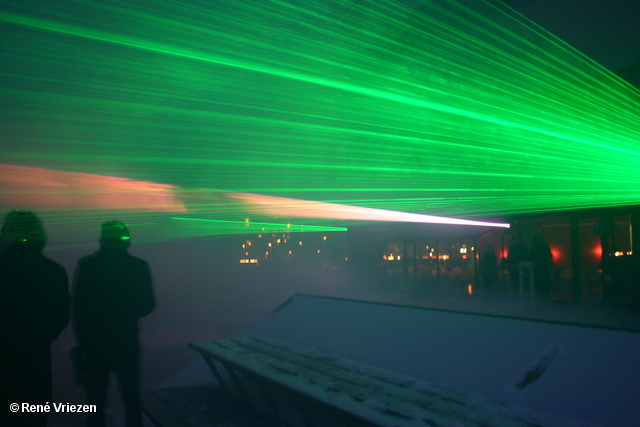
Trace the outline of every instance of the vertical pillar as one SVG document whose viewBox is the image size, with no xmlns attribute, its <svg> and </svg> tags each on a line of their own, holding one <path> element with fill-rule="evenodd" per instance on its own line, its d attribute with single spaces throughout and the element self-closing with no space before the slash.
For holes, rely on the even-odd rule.
<svg viewBox="0 0 640 427">
<path fill-rule="evenodd" d="M 504 229 L 501 233 L 501 246 L 500 255 L 497 260 L 498 262 L 498 268 L 499 278 L 496 291 L 496 295 L 500 295 L 503 291 L 504 296 L 508 296 L 505 274 L 506 263 L 504 262 L 505 244 L 505 232 Z"/>
<path fill-rule="evenodd" d="M 413 277 L 413 281 L 414 285 L 418 283 L 418 248 L 417 241 L 413 241 L 413 270 L 414 274 Z"/>
<path fill-rule="evenodd" d="M 581 271 L 580 254 L 581 256 L 580 240 L 579 219 L 578 215 L 571 215 L 571 242 L 572 264 L 572 277 L 573 301 L 580 301 L 581 297 Z"/>
<path fill-rule="evenodd" d="M 441 265 L 440 258 L 440 250 L 439 239 L 436 239 L 436 261 L 437 259 L 436 266 L 436 279 L 438 294 L 440 290 L 440 269 Z"/>
<path fill-rule="evenodd" d="M 630 234 L 631 240 L 630 245 L 630 249 L 632 252 L 633 267 L 634 271 L 633 275 L 632 292 L 632 302 L 634 306 L 640 308 L 640 215 L 637 211 L 630 214 L 630 223 L 631 227 Z"/>
<path fill-rule="evenodd" d="M 473 248 L 474 248 L 473 254 L 474 260 L 474 285 L 473 285 L 475 290 L 474 293 L 478 292 L 479 287 L 479 283 L 478 258 L 477 253 L 478 255 L 478 242 L 477 238 L 474 238 Z"/>
<path fill-rule="evenodd" d="M 602 289 L 603 301 L 612 302 L 616 300 L 617 294 L 615 287 L 616 285 L 613 276 L 614 275 L 612 261 L 610 255 L 612 248 L 611 242 L 612 228 L 612 222 L 611 217 L 600 217 L 599 231 L 601 240 L 602 252 L 601 260 L 602 272 Z"/>
<path fill-rule="evenodd" d="M 404 282 L 405 288 L 408 284 L 408 264 L 407 260 L 408 256 L 408 248 L 407 241 L 403 241 L 403 262 L 404 278 Z"/>
</svg>

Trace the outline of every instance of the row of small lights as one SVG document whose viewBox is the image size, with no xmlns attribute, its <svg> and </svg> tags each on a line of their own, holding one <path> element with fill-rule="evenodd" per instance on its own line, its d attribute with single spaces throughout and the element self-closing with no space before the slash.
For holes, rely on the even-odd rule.
<svg viewBox="0 0 640 427">
<path fill-rule="evenodd" d="M 389 261 L 398 261 L 402 259 L 402 255 L 395 255 L 392 253 L 388 255 L 383 255 L 383 259 Z M 617 251 L 612 254 L 616 257 L 625 256 L 629 256 L 633 255 L 633 251 Z M 426 259 L 435 258 L 434 248 L 431 248 L 430 252 L 428 256 L 423 256 L 422 259 Z M 460 248 L 460 252 L 463 256 L 464 259 L 469 249 L 464 246 Z M 560 258 L 560 253 L 552 248 L 554 259 Z M 449 255 L 442 255 L 437 258 L 446 260 L 451 258 Z M 473 251 L 476 249 L 472 246 L 469 250 Z M 429 249 L 429 245 L 424 248 Z M 476 255 L 477 257 L 480 255 Z"/>
<path fill-rule="evenodd" d="M 250 259 L 240 259 L 240 263 L 245 264 L 258 264 L 258 259 Z M 275 242 L 277 244 L 284 243 L 288 243 L 288 236 L 283 233 L 282 238 L 278 238 Z M 252 241 L 248 240 L 242 244 L 242 248 L 245 249 L 249 246 L 253 245 Z M 298 241 L 298 246 L 303 246 L 304 242 L 302 240 Z M 268 259 L 269 251 L 266 251 L 264 257 Z M 269 242 L 268 247 L 273 248 L 273 242 Z M 325 234 L 322 239 L 324 241 L 328 240 L 328 238 Z M 263 234 L 258 234 L 258 238 L 263 238 Z M 245 256 L 249 256 L 249 252 L 245 250 Z M 293 251 L 289 249 L 288 254 L 292 255 Z M 319 255 L 322 251 L 318 248 L 317 252 Z M 276 237 L 276 235 L 272 233 L 272 237 Z M 344 258 L 346 262 L 349 258 Z"/>
<path fill-rule="evenodd" d="M 614 254 L 616 257 L 628 255 L 628 256 L 633 255 L 633 252 L 631 251 L 626 252 L 626 253 L 622 251 L 616 251 Z"/>
<path fill-rule="evenodd" d="M 399 260 L 403 259 L 401 255 L 396 256 L 392 253 L 388 255 L 383 255 L 383 259 L 388 261 Z M 434 258 L 436 257 L 434 248 L 431 248 L 429 255 L 422 257 L 423 259 Z M 464 244 L 463 247 L 459 250 L 461 254 L 466 255 L 469 249 Z M 437 258 L 445 260 L 450 259 L 450 255 L 442 255 Z M 473 251 L 476 249 L 472 246 L 469 250 Z M 428 244 L 424 249 L 429 249 Z"/>
</svg>

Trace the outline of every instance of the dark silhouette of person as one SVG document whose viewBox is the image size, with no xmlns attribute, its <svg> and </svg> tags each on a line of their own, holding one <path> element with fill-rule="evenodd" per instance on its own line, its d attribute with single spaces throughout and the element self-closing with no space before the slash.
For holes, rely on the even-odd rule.
<svg viewBox="0 0 640 427">
<path fill-rule="evenodd" d="M 518 266 L 520 263 L 528 260 L 528 251 L 525 245 L 523 244 L 520 236 L 515 236 L 512 240 L 508 250 L 507 267 L 513 288 L 517 295 L 520 291 L 520 272 Z"/>
<path fill-rule="evenodd" d="M 530 252 L 530 259 L 533 263 L 534 279 L 535 290 L 538 295 L 543 298 L 549 298 L 551 295 L 551 280 L 552 254 L 548 245 L 546 244 L 542 235 L 538 233 L 534 235 Z"/>
<path fill-rule="evenodd" d="M 87 422 L 88 426 L 105 426 L 104 413 L 110 371 L 116 375 L 125 413 L 126 427 L 142 427 L 142 417 L 140 395 L 140 347 L 138 333 L 138 320 L 152 312 L 155 306 L 150 269 L 147 262 L 129 254 L 130 236 L 127 226 L 119 221 L 109 221 L 102 224 L 99 249 L 96 253 L 79 259 L 74 275 L 72 289 L 72 323 L 76 340 L 83 354 L 83 380 L 86 392 L 87 404 L 96 405 L 97 411 L 88 415 Z"/>
<path fill-rule="evenodd" d="M 488 295 L 493 295 L 495 292 L 498 279 L 497 260 L 493 246 L 487 245 L 480 260 L 479 268 L 485 292 Z"/>
<path fill-rule="evenodd" d="M 38 217 L 30 211 L 15 210 L 7 214 L 0 232 L 0 241 L 2 245 L 0 256 L 0 339 L 2 346 L 0 353 L 0 426 L 46 426 L 48 413 L 43 410 L 33 413 L 24 412 L 21 406 L 24 402 L 33 405 L 52 405 L 52 378 L 50 345 L 69 323 L 69 306 L 70 300 L 67 275 L 65 269 L 42 254 L 47 240 L 46 234 Z M 10 404 L 20 404 L 18 412 L 11 412 Z"/>
</svg>

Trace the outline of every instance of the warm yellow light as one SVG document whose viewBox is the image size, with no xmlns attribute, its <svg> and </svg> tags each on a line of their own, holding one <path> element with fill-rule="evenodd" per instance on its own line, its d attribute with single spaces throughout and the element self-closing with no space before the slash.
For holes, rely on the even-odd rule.
<svg viewBox="0 0 640 427">
<path fill-rule="evenodd" d="M 471 295 L 473 294 L 473 287 L 470 283 L 468 286 L 468 294 Z"/>
</svg>

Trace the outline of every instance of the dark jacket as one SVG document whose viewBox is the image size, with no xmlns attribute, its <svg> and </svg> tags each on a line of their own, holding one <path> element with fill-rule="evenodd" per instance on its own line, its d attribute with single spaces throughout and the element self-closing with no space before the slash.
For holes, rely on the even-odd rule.
<svg viewBox="0 0 640 427">
<path fill-rule="evenodd" d="M 118 357 L 123 354 L 139 356 L 139 346 L 137 321 L 153 311 L 155 305 L 150 270 L 147 262 L 129 254 L 126 249 L 111 249 L 101 248 L 97 253 L 79 259 L 73 281 L 72 319 L 76 340 L 81 347 L 88 351 L 97 351 L 106 356 Z"/>
<path fill-rule="evenodd" d="M 69 323 L 69 304 L 70 300 L 67 275 L 64 268 L 47 258 L 38 249 L 25 245 L 17 244 L 0 254 L 0 340 L 2 347 L 0 354 L 0 393 L 3 399 L 11 397 L 13 401 L 37 403 L 51 400 L 51 359 L 49 346 Z"/>
</svg>

